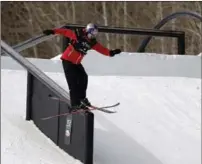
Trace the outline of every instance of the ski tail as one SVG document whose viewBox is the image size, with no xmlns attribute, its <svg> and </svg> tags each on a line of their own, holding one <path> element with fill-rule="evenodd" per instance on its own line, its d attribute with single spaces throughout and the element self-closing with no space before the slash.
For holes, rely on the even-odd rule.
<svg viewBox="0 0 202 164">
<path fill-rule="evenodd" d="M 117 106 L 121 104 L 119 102 L 112 105 L 109 105 L 101 107 L 97 107 L 92 105 L 93 106 L 87 106 L 88 109 L 81 109 L 73 110 L 73 111 L 60 114 L 46 117 L 40 119 L 42 120 L 46 120 L 58 117 L 72 115 L 70 114 L 74 114 L 90 111 L 97 110 L 107 113 L 114 113 L 118 112 L 114 110 L 110 110 L 106 108 L 112 108 Z"/>
</svg>

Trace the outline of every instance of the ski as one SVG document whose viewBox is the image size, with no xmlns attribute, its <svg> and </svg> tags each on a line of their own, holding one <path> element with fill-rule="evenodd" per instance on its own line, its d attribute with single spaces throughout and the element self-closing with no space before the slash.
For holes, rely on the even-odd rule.
<svg viewBox="0 0 202 164">
<path fill-rule="evenodd" d="M 106 110 L 106 108 L 110 108 L 115 107 L 121 104 L 120 103 L 119 101 L 118 103 L 112 104 L 114 105 L 109 105 L 101 107 L 92 106 L 94 105 L 87 107 L 90 108 L 95 108 L 100 111 L 102 111 L 106 113 L 116 113 L 116 111 Z M 63 101 L 61 102 L 66 102 L 66 101 L 57 97 L 49 95 L 50 98 L 54 100 Z"/>
<path fill-rule="evenodd" d="M 115 104 L 102 107 L 92 106 L 94 105 L 88 106 L 87 107 L 91 110 L 97 110 L 107 113 L 115 113 L 118 111 L 110 110 L 106 109 L 108 108 L 112 108 L 117 106 L 120 105 L 120 102 L 116 103 Z"/>
<path fill-rule="evenodd" d="M 85 111 L 88 111 L 83 109 L 77 109 L 79 110 L 70 111 L 72 112 L 67 112 L 60 114 L 46 117 L 40 119 L 42 120 L 46 120 L 58 117 L 65 116 L 78 113 Z"/>
<path fill-rule="evenodd" d="M 91 106 L 90 108 L 94 107 L 95 108 L 110 108 L 115 107 L 121 104 L 120 103 L 119 101 L 118 103 L 112 104 L 114 105 L 109 105 L 101 107 Z M 49 98 L 53 100 L 61 101 L 62 102 L 66 102 L 66 100 L 61 99 L 57 97 L 49 95 Z M 106 111 L 107 113 L 107 110 L 103 110 L 101 111 Z"/>
<path fill-rule="evenodd" d="M 107 113 L 115 113 L 118 111 L 107 110 L 107 108 L 112 108 L 117 106 L 121 104 L 119 102 L 112 105 L 109 105 L 101 107 L 92 106 L 88 106 L 88 107 L 87 111 L 86 109 L 81 109 L 73 110 L 73 111 L 60 114 L 52 116 L 48 116 L 48 117 L 41 118 L 41 120 L 46 120 L 57 117 L 66 116 L 71 114 L 75 114 L 79 113 L 93 110 L 97 110 Z"/>
</svg>

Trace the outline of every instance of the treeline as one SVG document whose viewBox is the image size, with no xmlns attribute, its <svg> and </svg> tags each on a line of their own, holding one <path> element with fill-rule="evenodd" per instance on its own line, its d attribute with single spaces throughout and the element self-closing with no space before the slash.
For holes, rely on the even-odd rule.
<svg viewBox="0 0 202 164">
<path fill-rule="evenodd" d="M 69 1 L 47 2 L 12 1 L 8 2 L 1 2 L 1 38 L 11 45 L 17 44 L 30 38 L 42 33 L 43 30 L 61 26 L 70 23 L 83 25 L 92 22 L 102 25 L 113 27 L 144 28 L 152 28 L 161 20 L 165 17 L 173 13 L 180 11 L 190 11 L 202 15 L 202 2 L 198 1 L 186 2 L 155 2 L 151 1 L 145 2 L 125 2 L 127 1 L 119 2 L 106 2 L 102 1 L 98 2 L 83 1 L 79 2 Z M 202 52 L 202 22 L 195 18 L 187 16 L 183 16 L 170 21 L 160 29 L 173 30 L 181 30 L 186 32 L 186 54 L 196 55 Z M 128 35 L 100 33 L 98 40 L 107 47 L 112 48 L 119 48 L 129 52 L 135 52 L 143 40 L 146 36 L 133 35 L 133 36 Z M 24 56 L 46 58 L 50 58 L 62 52 L 61 49 L 62 37 L 58 36 L 57 37 L 22 52 Z M 150 42 L 146 50 L 148 52 L 173 54 L 177 54 L 177 44 L 176 39 L 169 38 L 155 37 Z"/>
</svg>

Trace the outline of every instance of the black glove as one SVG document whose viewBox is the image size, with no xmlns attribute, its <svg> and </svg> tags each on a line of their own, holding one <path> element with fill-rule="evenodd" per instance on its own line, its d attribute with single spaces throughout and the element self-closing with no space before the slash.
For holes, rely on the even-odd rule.
<svg viewBox="0 0 202 164">
<path fill-rule="evenodd" d="M 112 57 L 116 55 L 117 54 L 121 53 L 121 50 L 120 49 L 116 49 L 114 50 L 110 50 L 110 56 Z"/>
<path fill-rule="evenodd" d="M 42 32 L 46 35 L 54 34 L 54 30 L 45 30 Z"/>
</svg>

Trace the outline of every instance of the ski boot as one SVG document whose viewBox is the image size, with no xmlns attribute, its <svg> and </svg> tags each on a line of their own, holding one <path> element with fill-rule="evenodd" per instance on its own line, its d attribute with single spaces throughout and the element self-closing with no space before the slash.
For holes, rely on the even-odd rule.
<svg viewBox="0 0 202 164">
<path fill-rule="evenodd" d="M 81 100 L 81 104 L 86 107 L 91 106 L 91 104 L 87 98 L 83 98 L 85 99 Z"/>
<path fill-rule="evenodd" d="M 88 110 L 88 107 L 84 104 L 80 103 L 79 105 L 75 105 L 71 107 L 71 111 L 84 110 Z"/>
</svg>

